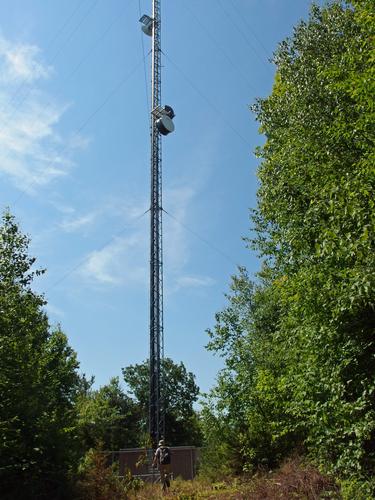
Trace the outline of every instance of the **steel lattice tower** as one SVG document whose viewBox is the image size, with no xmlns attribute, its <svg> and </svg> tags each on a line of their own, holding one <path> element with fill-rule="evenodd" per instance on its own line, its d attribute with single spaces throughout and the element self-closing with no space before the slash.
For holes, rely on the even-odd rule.
<svg viewBox="0 0 375 500">
<path fill-rule="evenodd" d="M 162 402 L 161 385 L 162 380 L 161 371 L 161 363 L 164 353 L 163 314 L 163 262 L 162 239 L 162 170 L 161 137 L 156 124 L 158 117 L 154 110 L 159 109 L 161 102 L 161 69 L 160 0 L 153 0 L 152 25 L 152 82 L 151 105 L 151 199 L 150 212 L 151 216 L 150 273 L 150 345 L 149 372 L 150 376 L 149 413 L 149 430 L 153 446 L 164 434 L 164 414 Z"/>
<path fill-rule="evenodd" d="M 167 135 L 174 130 L 173 120 L 175 111 L 169 106 L 161 107 L 161 53 L 160 30 L 161 26 L 160 9 L 160 0 L 152 0 L 152 17 L 144 14 L 139 20 L 143 24 L 142 31 L 147 35 L 152 36 L 151 114 L 150 121 L 151 151 L 151 179 L 150 232 L 150 344 L 149 371 L 149 431 L 153 447 L 165 433 L 165 426 L 163 396 L 163 383 L 162 362 L 164 355 L 163 313 L 163 263 L 162 240 L 162 172 L 161 135 Z"/>
</svg>

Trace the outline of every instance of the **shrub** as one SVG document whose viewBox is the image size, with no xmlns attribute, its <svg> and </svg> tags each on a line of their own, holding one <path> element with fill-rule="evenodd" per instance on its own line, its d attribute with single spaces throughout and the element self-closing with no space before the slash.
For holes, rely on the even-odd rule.
<svg viewBox="0 0 375 500">
<path fill-rule="evenodd" d="M 138 490 L 143 482 L 133 478 L 130 473 L 121 478 L 118 474 L 118 470 L 117 463 L 109 465 L 109 458 L 107 454 L 99 449 L 91 449 L 85 456 L 79 470 L 79 477 L 77 483 L 77 497 L 81 500 L 121 500 L 128 499 L 128 493 L 132 490 Z"/>
</svg>

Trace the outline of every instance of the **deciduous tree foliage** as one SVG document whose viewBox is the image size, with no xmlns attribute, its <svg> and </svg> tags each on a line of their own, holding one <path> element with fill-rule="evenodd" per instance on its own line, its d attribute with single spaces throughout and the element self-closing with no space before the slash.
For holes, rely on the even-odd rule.
<svg viewBox="0 0 375 500">
<path fill-rule="evenodd" d="M 166 441 L 173 446 L 186 445 L 199 446 L 201 442 L 201 434 L 198 422 L 198 417 L 193 407 L 194 401 L 196 403 L 200 388 L 196 385 L 194 375 L 187 371 L 184 363 L 175 364 L 171 358 L 166 358 L 162 361 L 163 381 L 163 395 L 165 410 Z M 130 394 L 140 409 L 140 414 L 144 416 L 139 422 L 139 436 L 140 440 L 148 435 L 147 423 L 149 400 L 149 365 L 146 361 L 141 364 L 132 365 L 123 369 L 123 375 Z M 139 442 L 140 447 L 146 443 Z"/>
<path fill-rule="evenodd" d="M 236 445 L 244 466 L 277 460 L 294 449 L 304 450 L 325 467 L 344 474 L 355 474 L 363 477 L 372 473 L 375 462 L 374 440 L 375 436 L 375 301 L 374 108 L 375 81 L 374 74 L 374 36 L 375 24 L 373 2 L 366 1 L 334 2 L 323 8 L 312 6 L 309 20 L 296 26 L 292 37 L 281 43 L 274 56 L 277 70 L 273 90 L 268 98 L 258 100 L 253 108 L 266 139 L 265 145 L 256 151 L 260 159 L 258 205 L 252 216 L 257 236 L 248 243 L 258 250 L 265 262 L 256 284 L 252 284 L 243 272 L 234 279 L 228 308 L 219 314 L 209 347 L 225 356 L 227 367 L 210 399 L 211 414 L 225 418 L 236 430 Z"/>
<path fill-rule="evenodd" d="M 79 384 L 78 365 L 75 353 L 68 345 L 66 337 L 60 328 L 51 329 L 43 309 L 45 302 L 43 297 L 32 291 L 31 286 L 34 278 L 44 271 L 32 271 L 35 259 L 28 256 L 29 239 L 21 233 L 12 215 L 4 213 L 0 230 L 0 436 L 0 498 L 18 499 L 29 498 L 59 498 L 65 495 L 67 473 L 76 460 L 74 424 L 75 420 L 74 403 L 77 388 Z"/>
<path fill-rule="evenodd" d="M 78 396 L 77 405 L 78 420 L 77 424 L 79 437 L 82 445 L 82 452 L 99 446 L 105 450 L 119 450 L 125 448 L 135 447 L 139 445 L 139 422 L 141 418 L 140 409 L 138 405 L 128 396 L 120 386 L 119 379 L 116 377 L 111 379 L 109 383 L 96 390 L 89 388 Z"/>
</svg>

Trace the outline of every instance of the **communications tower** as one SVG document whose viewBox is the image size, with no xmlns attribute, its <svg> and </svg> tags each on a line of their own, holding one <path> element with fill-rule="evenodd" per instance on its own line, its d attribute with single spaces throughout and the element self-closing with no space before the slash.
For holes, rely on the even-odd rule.
<svg viewBox="0 0 375 500">
<path fill-rule="evenodd" d="M 174 128 L 173 120 L 174 116 L 173 109 L 169 106 L 161 106 L 161 0 L 152 0 L 152 16 L 144 15 L 140 18 L 143 32 L 152 38 L 151 89 L 151 108 L 150 125 L 151 147 L 151 193 L 150 216 L 150 340 L 149 363 L 149 432 L 153 448 L 165 434 L 165 422 L 164 418 L 162 361 L 164 354 L 163 309 L 163 261 L 162 238 L 162 159 L 161 136 L 173 132 Z"/>
</svg>

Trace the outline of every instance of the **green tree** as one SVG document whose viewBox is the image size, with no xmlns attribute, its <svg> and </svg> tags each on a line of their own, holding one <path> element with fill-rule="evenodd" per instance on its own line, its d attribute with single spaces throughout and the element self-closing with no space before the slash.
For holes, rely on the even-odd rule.
<svg viewBox="0 0 375 500">
<path fill-rule="evenodd" d="M 322 8 L 313 5 L 308 22 L 301 22 L 294 30 L 293 36 L 281 43 L 274 56 L 277 71 L 271 96 L 257 101 L 253 107 L 267 141 L 256 153 L 262 160 L 259 170 L 258 206 L 252 215 L 256 237 L 248 242 L 265 261 L 255 286 L 240 276 L 235 279 L 228 307 L 218 316 L 209 347 L 225 356 L 227 366 L 212 394 L 214 405 L 209 406 L 211 416 L 223 415 L 236 431 L 241 456 L 245 467 L 266 460 L 280 459 L 293 448 L 306 450 L 321 465 L 347 476 L 353 474 L 363 478 L 372 474 L 375 461 L 375 389 L 374 360 L 375 298 L 374 105 L 375 84 L 374 71 L 374 34 L 375 24 L 373 2 L 365 0 L 348 3 L 335 1 Z"/>
<path fill-rule="evenodd" d="M 139 407 L 134 403 L 130 397 L 125 394 L 120 385 L 118 377 L 111 379 L 109 383 L 96 390 L 88 388 L 80 394 L 77 402 L 78 418 L 78 429 L 80 440 L 85 451 L 100 446 L 105 450 L 111 451 L 129 447 L 135 447 L 138 442 L 138 423 L 140 418 Z"/>
<path fill-rule="evenodd" d="M 272 285 L 272 273 L 266 268 L 260 273 L 256 284 L 251 281 L 245 269 L 241 268 L 237 276 L 232 277 L 231 293 L 227 295 L 228 306 L 216 315 L 216 324 L 214 330 L 209 331 L 210 341 L 207 346 L 209 350 L 221 355 L 225 362 L 225 367 L 219 374 L 217 384 L 206 398 L 203 411 L 203 424 L 205 439 L 203 458 L 204 467 L 209 473 L 210 469 L 216 474 L 223 465 L 236 473 L 259 466 L 275 466 L 283 457 L 302 443 L 304 437 L 293 426 L 294 420 L 287 410 L 290 397 L 283 384 L 286 365 L 278 346 L 278 326 L 280 315 L 279 295 Z M 219 442 L 222 458 L 218 461 L 218 454 L 214 452 Z"/>
<path fill-rule="evenodd" d="M 199 388 L 196 384 L 194 375 L 187 371 L 183 363 L 176 364 L 169 358 L 165 358 L 162 363 L 163 379 L 163 392 L 162 396 L 164 400 L 165 411 L 166 438 L 169 444 L 176 446 L 181 445 L 199 445 L 201 441 L 201 436 L 197 413 L 194 409 L 193 405 L 197 400 L 199 392 Z M 123 376 L 129 391 L 137 405 L 139 405 L 140 413 L 143 417 L 139 423 L 139 429 L 140 435 L 147 436 L 147 427 L 149 392 L 149 369 L 148 360 L 140 364 L 132 365 L 123 369 Z M 139 442 L 139 446 L 145 443 Z"/>
<path fill-rule="evenodd" d="M 254 245 L 267 256 L 276 278 L 273 286 L 279 290 L 282 313 L 278 329 L 281 356 L 288 362 L 283 382 L 292 400 L 287 410 L 307 432 L 306 442 L 311 452 L 325 464 L 347 473 L 364 473 L 372 468 L 375 453 L 370 444 L 374 437 L 375 424 L 373 398 L 375 384 L 372 360 L 375 354 L 373 336 L 375 323 L 374 302 L 375 279 L 374 238 L 375 219 L 374 200 L 374 116 L 373 99 L 375 91 L 373 57 L 374 12 L 369 2 L 353 2 L 354 8 L 335 2 L 325 8 L 312 7 L 309 22 L 298 25 L 292 38 L 282 43 L 276 53 L 277 75 L 271 96 L 258 102 L 255 108 L 263 132 L 267 138 L 265 146 L 258 151 L 261 156 L 259 202 L 255 217 L 258 236 Z"/>
<path fill-rule="evenodd" d="M 44 272 L 39 270 L 33 270 L 35 259 L 28 256 L 29 238 L 22 234 L 13 216 L 5 211 L 0 228 L 0 389 L 2 396 L 0 400 L 0 427 L 1 431 L 0 456 L 0 489 L 2 498 L 61 498 L 67 483 L 67 475 L 76 458 L 75 435 L 75 414 L 74 403 L 79 383 L 78 364 L 74 351 L 69 347 L 66 337 L 59 327 L 51 329 L 43 308 L 46 303 L 43 297 L 32 291 L 31 285 L 35 277 Z"/>
</svg>

